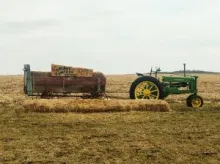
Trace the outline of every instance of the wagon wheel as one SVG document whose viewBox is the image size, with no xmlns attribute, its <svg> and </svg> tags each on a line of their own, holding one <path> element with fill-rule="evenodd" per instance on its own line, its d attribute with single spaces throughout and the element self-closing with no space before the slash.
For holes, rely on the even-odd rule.
<svg viewBox="0 0 220 164">
<path fill-rule="evenodd" d="M 92 99 L 101 99 L 105 96 L 104 93 L 98 92 L 92 92 L 90 95 Z"/>
<path fill-rule="evenodd" d="M 187 106 L 189 107 L 198 108 L 203 106 L 203 101 L 202 97 L 201 97 L 197 95 L 190 95 L 187 99 Z"/>
<path fill-rule="evenodd" d="M 53 93 L 50 91 L 46 89 L 41 95 L 41 98 L 44 99 L 49 99 L 53 97 Z"/>
<path fill-rule="evenodd" d="M 149 76 L 142 76 L 144 77 L 140 77 L 133 82 L 130 88 L 130 98 L 133 99 L 162 99 L 163 97 L 163 87 L 161 83 L 156 78 Z"/>
</svg>

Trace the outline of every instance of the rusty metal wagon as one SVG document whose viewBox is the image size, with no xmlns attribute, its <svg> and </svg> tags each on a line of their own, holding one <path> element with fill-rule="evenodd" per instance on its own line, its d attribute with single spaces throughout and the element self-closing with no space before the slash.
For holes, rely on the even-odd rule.
<svg viewBox="0 0 220 164">
<path fill-rule="evenodd" d="M 24 66 L 24 93 L 28 96 L 39 96 L 42 98 L 60 97 L 65 96 L 73 96 L 87 98 L 96 98 L 101 97 L 105 95 L 106 82 L 106 78 L 103 73 L 99 72 L 93 72 L 93 70 L 63 66 L 57 65 L 51 65 L 51 72 L 45 72 L 31 71 L 29 63 Z"/>
</svg>

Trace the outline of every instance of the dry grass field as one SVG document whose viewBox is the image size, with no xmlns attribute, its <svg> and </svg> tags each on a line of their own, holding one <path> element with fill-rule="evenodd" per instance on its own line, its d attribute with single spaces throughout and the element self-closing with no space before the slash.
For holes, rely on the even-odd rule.
<svg viewBox="0 0 220 164">
<path fill-rule="evenodd" d="M 141 111 L 130 110 L 133 102 L 120 99 L 127 99 L 129 88 L 136 75 L 112 75 L 107 77 L 107 95 L 112 96 L 109 106 L 113 106 L 119 111 L 113 113 L 111 108 L 107 112 L 101 113 L 102 109 L 96 106 L 106 106 L 106 101 L 89 100 L 89 107 L 84 105 L 88 104 L 87 100 L 81 100 L 83 105 L 77 107 L 77 110 L 81 110 L 81 113 L 76 113 L 76 109 L 72 107 L 76 100 L 55 100 L 45 101 L 39 100 L 33 101 L 23 95 L 23 76 L 0 76 L 0 163 L 35 163 L 122 163 L 199 163 L 208 163 L 215 164 L 220 163 L 220 74 L 210 75 L 201 74 L 199 80 L 199 93 L 204 99 L 204 107 L 198 109 L 194 109 L 186 107 L 185 102 L 187 95 L 169 96 L 166 100 L 172 108 L 172 112 L 158 112 L 144 111 L 145 104 L 141 106 Z M 40 104 L 47 113 L 31 112 L 31 110 L 36 110 L 39 108 L 33 108 Z M 55 104 L 58 110 L 50 112 L 50 107 Z M 93 113 L 82 113 L 89 108 L 93 109 Z M 62 105 L 71 107 L 63 109 Z"/>
</svg>

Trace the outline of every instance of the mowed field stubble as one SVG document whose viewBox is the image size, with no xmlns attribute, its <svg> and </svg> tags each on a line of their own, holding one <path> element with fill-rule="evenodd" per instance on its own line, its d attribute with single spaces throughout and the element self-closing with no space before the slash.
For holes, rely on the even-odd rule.
<svg viewBox="0 0 220 164">
<path fill-rule="evenodd" d="M 174 95 L 170 96 L 166 99 L 173 111 L 167 112 L 137 111 L 129 110 L 129 112 L 120 111 L 114 112 L 110 111 L 106 112 L 80 113 L 70 111 L 62 113 L 49 112 L 45 113 L 33 112 L 27 110 L 23 107 L 24 102 L 32 100 L 23 95 L 23 76 L 0 76 L 0 163 L 127 163 L 211 163 L 215 164 L 220 162 L 220 74 L 201 74 L 199 77 L 199 95 L 203 97 L 204 101 L 204 107 L 196 109 L 186 107 L 185 102 L 187 95 Z M 134 75 L 112 75 L 107 77 L 107 95 L 112 97 L 111 102 L 118 101 L 117 99 L 129 99 L 128 91 L 132 81 L 137 77 Z M 65 100 L 72 103 L 75 100 Z"/>
</svg>

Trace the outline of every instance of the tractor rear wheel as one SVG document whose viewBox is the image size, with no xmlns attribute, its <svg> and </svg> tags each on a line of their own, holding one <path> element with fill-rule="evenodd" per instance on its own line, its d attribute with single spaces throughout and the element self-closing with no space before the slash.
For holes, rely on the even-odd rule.
<svg viewBox="0 0 220 164">
<path fill-rule="evenodd" d="M 187 98 L 187 102 L 186 102 L 188 107 L 198 108 L 203 106 L 203 101 L 202 97 L 201 97 L 197 95 L 191 95 Z"/>
<path fill-rule="evenodd" d="M 130 88 L 130 98 L 133 99 L 162 99 L 163 97 L 163 87 L 159 80 L 156 79 L 156 78 L 149 76 L 143 76 L 141 77 L 140 77 L 133 82 Z"/>
</svg>

